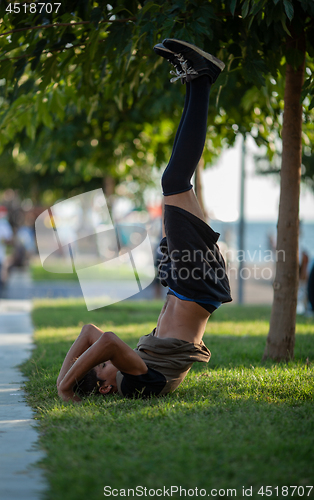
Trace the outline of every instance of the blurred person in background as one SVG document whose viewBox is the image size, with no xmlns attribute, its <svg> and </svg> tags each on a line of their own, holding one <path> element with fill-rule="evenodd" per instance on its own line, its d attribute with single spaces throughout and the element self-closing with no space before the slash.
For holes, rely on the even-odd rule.
<svg viewBox="0 0 314 500">
<path fill-rule="evenodd" d="M 304 315 L 307 311 L 309 306 L 309 302 L 308 286 L 309 276 L 311 268 L 310 263 L 310 254 L 307 248 L 304 247 L 301 241 L 302 234 L 303 230 L 303 224 L 301 220 L 299 222 L 300 226 L 299 231 L 299 280 L 297 302 L 297 314 Z"/>
<path fill-rule="evenodd" d="M 35 235 L 33 226 L 34 224 L 34 217 L 30 214 L 25 213 L 21 220 L 22 224 L 14 231 L 11 240 L 13 249 L 11 253 L 7 255 L 3 263 L 2 270 L 2 278 L 4 283 L 6 283 L 9 277 L 9 275 L 14 268 L 18 268 L 22 269 L 28 267 L 31 256 L 36 253 Z"/>
<path fill-rule="evenodd" d="M 309 304 L 309 308 L 310 312 L 314 313 L 314 259 L 310 262 L 309 269 L 309 273 L 307 291 Z"/>
<path fill-rule="evenodd" d="M 7 245 L 12 244 L 13 236 L 13 231 L 11 226 L 7 219 L 8 211 L 6 207 L 0 204 L 0 296 L 1 298 L 5 284 L 7 276 L 6 269 L 6 261 L 7 257 L 6 255 Z"/>
<path fill-rule="evenodd" d="M 298 298 L 297 305 L 297 314 L 304 314 L 307 308 L 307 291 L 308 273 L 309 257 L 306 251 L 302 249 L 300 251 L 299 274 Z"/>
</svg>

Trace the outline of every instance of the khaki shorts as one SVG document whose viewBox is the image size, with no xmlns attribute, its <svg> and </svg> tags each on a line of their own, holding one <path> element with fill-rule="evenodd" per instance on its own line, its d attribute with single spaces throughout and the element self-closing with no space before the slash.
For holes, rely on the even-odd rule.
<svg viewBox="0 0 314 500">
<path fill-rule="evenodd" d="M 165 377 L 166 382 L 160 393 L 154 395 L 161 396 L 175 390 L 183 381 L 194 362 L 208 362 L 210 358 L 211 354 L 203 342 L 196 344 L 173 338 L 163 338 L 155 337 L 155 329 L 151 333 L 140 338 L 135 350 L 144 361 L 146 365 L 160 373 Z M 119 394 L 124 396 L 121 387 L 124 375 L 118 371 L 116 378 L 118 390 Z"/>
</svg>

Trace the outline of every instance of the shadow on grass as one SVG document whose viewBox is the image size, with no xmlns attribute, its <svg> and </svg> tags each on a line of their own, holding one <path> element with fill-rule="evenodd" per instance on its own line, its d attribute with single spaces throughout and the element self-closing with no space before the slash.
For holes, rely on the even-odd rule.
<svg viewBox="0 0 314 500">
<path fill-rule="evenodd" d="M 213 370 L 219 368 L 262 366 L 271 366 L 279 364 L 270 360 L 263 362 L 262 358 L 266 342 L 266 336 L 261 335 L 252 337 L 246 336 L 236 336 L 204 335 L 204 341 L 210 350 L 212 355 L 208 364 L 198 363 L 194 363 L 193 370 L 198 371 L 204 370 L 204 367 Z M 61 358 L 65 356 L 72 342 L 69 338 L 62 340 L 58 337 L 50 336 L 49 338 L 45 338 L 44 343 L 37 339 L 37 353 L 35 357 L 39 360 L 47 357 L 53 364 L 64 361 Z M 312 334 L 303 334 L 296 337 L 295 354 L 293 362 L 310 364 L 314 359 L 314 343 Z M 138 340 L 138 336 L 128 336 L 125 340 L 132 348 L 136 347 Z M 281 363 L 282 365 L 287 366 L 287 363 Z"/>
<path fill-rule="evenodd" d="M 262 361 L 262 358 L 266 344 L 266 335 L 250 336 L 230 336 L 226 337 L 217 335 L 204 336 L 204 341 L 210 350 L 212 354 L 209 364 L 209 368 L 213 369 L 220 368 L 226 368 L 240 366 L 250 367 L 252 366 L 267 366 L 280 365 L 287 366 L 286 362 L 278 363 L 271 360 Z M 314 349 L 313 334 L 296 335 L 296 341 L 293 362 L 299 362 L 307 364 L 314 361 Z M 196 363 L 194 365 L 196 370 L 200 364 Z"/>
</svg>

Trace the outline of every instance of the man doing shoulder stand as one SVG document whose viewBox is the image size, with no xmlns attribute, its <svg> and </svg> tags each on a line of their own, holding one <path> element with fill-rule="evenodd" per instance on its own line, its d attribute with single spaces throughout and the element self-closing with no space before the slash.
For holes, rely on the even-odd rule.
<svg viewBox="0 0 314 500">
<path fill-rule="evenodd" d="M 207 322 L 211 314 L 223 303 L 231 301 L 230 290 L 224 262 L 217 245 L 218 235 L 206 223 L 190 182 L 203 151 L 207 128 L 208 105 L 210 89 L 224 67 L 224 63 L 215 57 L 184 41 L 167 39 L 154 47 L 155 52 L 169 61 L 176 69 L 173 81 L 179 79 L 186 84 L 186 95 L 183 113 L 176 135 L 171 157 L 162 177 L 163 199 L 163 238 L 159 246 L 163 255 L 159 268 L 161 283 L 169 288 L 165 303 L 159 316 L 156 328 L 151 333 L 140 338 L 136 350 L 132 349 L 112 332 L 104 332 L 93 325 L 85 325 L 66 356 L 57 380 L 58 393 L 63 400 L 80 401 L 80 396 L 94 392 L 104 395 L 116 392 L 127 397 L 161 396 L 176 389 L 183 380 L 194 362 L 208 362 L 211 354 L 202 340 Z"/>
</svg>

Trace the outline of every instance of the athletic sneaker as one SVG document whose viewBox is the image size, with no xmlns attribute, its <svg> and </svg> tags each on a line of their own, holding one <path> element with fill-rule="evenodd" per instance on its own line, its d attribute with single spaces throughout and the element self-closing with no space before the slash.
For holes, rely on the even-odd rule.
<svg viewBox="0 0 314 500">
<path fill-rule="evenodd" d="M 172 83 L 180 79 L 183 85 L 185 83 L 184 78 L 185 74 L 180 63 L 184 63 L 184 59 L 182 56 L 175 54 L 170 50 L 165 47 L 161 42 L 153 47 L 156 54 L 166 59 L 175 67 L 175 71 L 172 71 L 169 73 L 175 76 L 170 80 Z"/>
<path fill-rule="evenodd" d="M 166 39 L 161 43 L 165 48 L 173 52 L 174 56 L 180 61 L 181 67 L 187 82 L 205 74 L 209 76 L 212 84 L 214 83 L 221 72 L 224 69 L 225 65 L 222 61 L 210 54 L 205 52 L 196 46 L 184 41 L 173 39 Z"/>
</svg>

